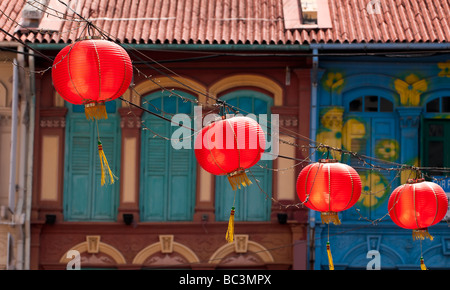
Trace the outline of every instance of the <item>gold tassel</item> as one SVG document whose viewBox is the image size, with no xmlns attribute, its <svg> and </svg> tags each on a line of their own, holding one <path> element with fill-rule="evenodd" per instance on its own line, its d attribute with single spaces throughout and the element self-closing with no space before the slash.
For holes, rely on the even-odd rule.
<svg viewBox="0 0 450 290">
<path fill-rule="evenodd" d="M 233 190 L 234 192 L 237 188 L 241 189 L 241 185 L 245 187 L 248 185 L 251 185 L 252 183 L 245 172 L 245 171 L 241 170 L 243 171 L 236 171 L 228 175 L 228 179 Z"/>
<path fill-rule="evenodd" d="M 101 185 L 103 186 L 106 182 L 106 173 L 105 173 L 107 170 L 109 177 L 110 175 L 110 183 L 112 184 L 114 183 L 114 179 L 117 178 L 112 172 L 110 168 L 107 160 L 103 150 L 102 144 L 99 140 L 98 143 L 98 148 L 100 160 L 101 170 Z"/>
<path fill-rule="evenodd" d="M 228 243 L 232 243 L 234 240 L 234 223 L 235 207 L 232 207 L 229 220 L 228 227 L 226 234 L 226 239 Z"/>
<path fill-rule="evenodd" d="M 431 241 L 433 240 L 433 236 L 430 235 L 427 228 L 423 228 L 425 229 L 417 229 L 412 231 L 413 240 L 424 240 L 426 238 L 430 239 Z"/>
<path fill-rule="evenodd" d="M 326 246 L 327 250 L 329 265 L 329 270 L 334 270 L 334 267 L 333 260 L 330 248 L 330 244 L 328 241 Z"/>
<path fill-rule="evenodd" d="M 101 119 L 107 119 L 107 115 L 105 103 L 101 102 L 97 103 L 92 102 L 90 103 L 85 104 L 85 113 L 86 117 L 88 120 Z"/>
<path fill-rule="evenodd" d="M 428 270 L 425 264 L 424 265 L 424 260 L 422 256 L 420 259 L 420 264 L 421 270 Z"/>
<path fill-rule="evenodd" d="M 341 223 L 339 219 L 338 214 L 339 213 L 335 212 L 329 211 L 331 212 L 322 212 L 321 215 L 322 224 L 327 223 L 325 224 L 329 224 L 331 222 L 335 224 L 336 225 L 340 225 Z"/>
</svg>

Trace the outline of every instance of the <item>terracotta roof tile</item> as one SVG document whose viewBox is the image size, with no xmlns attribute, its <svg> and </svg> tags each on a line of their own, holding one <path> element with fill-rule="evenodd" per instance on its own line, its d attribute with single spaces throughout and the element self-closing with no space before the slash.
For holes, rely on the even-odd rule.
<svg viewBox="0 0 450 290">
<path fill-rule="evenodd" d="M 118 41 L 131 43 L 206 44 L 305 44 L 322 42 L 327 43 L 410 42 L 450 42 L 450 0 L 381 0 L 381 14 L 369 14 L 367 8 L 368 0 L 328 0 L 332 28 L 307 28 L 285 29 L 285 21 L 296 24 L 295 19 L 285 19 L 282 3 L 294 3 L 286 0 L 120 0 L 77 0 L 72 8 L 85 17 L 91 19 L 95 25 Z M 88 32 L 84 24 L 69 10 L 59 12 L 66 13 L 66 19 L 62 21 L 60 31 L 40 33 L 37 29 L 16 31 L 22 19 L 22 10 L 27 0 L 2 0 L 0 4 L 0 27 L 28 42 L 61 43 L 73 42 Z M 11 41 L 10 37 L 0 33 L 0 41 Z M 1 11 L 13 19 L 8 19 Z"/>
</svg>

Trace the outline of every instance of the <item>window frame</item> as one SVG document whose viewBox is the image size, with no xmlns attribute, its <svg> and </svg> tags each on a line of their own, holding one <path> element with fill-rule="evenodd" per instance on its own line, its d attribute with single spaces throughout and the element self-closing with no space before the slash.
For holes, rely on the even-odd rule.
<svg viewBox="0 0 450 290">
<path fill-rule="evenodd" d="M 260 181 L 259 185 L 263 189 L 263 193 L 256 183 L 252 174 L 247 174 L 252 183 L 251 187 L 258 192 L 267 203 L 265 208 L 260 217 L 250 217 L 248 209 L 250 201 L 246 200 L 243 201 L 244 204 L 239 208 L 240 201 L 239 197 L 244 195 L 247 197 L 251 189 L 249 187 L 245 188 L 237 189 L 236 194 L 236 205 L 235 220 L 240 221 L 259 222 L 270 221 L 271 209 L 272 204 L 270 199 L 263 196 L 265 192 L 272 197 L 273 176 L 271 170 L 260 168 L 263 170 L 265 178 L 264 179 L 259 176 L 259 172 L 252 172 L 256 179 Z M 226 176 L 215 176 L 215 211 L 216 221 L 228 221 L 232 204 L 222 204 L 228 198 L 225 196 L 230 189 L 231 188 Z M 274 104 L 274 99 L 267 94 L 260 91 L 248 89 L 236 89 L 221 96 L 220 99 L 226 102 L 235 99 L 250 97 L 252 100 L 252 109 L 254 109 L 254 100 L 261 100 L 267 103 L 266 107 L 267 109 L 266 113 L 270 118 L 271 110 Z M 272 168 L 273 160 L 263 160 L 259 162 L 265 162 L 267 167 Z M 241 112 L 239 113 L 245 116 L 251 112 Z M 262 129 L 266 132 L 266 128 Z"/>
<path fill-rule="evenodd" d="M 182 150 L 189 150 L 189 154 L 190 162 L 188 171 L 191 177 L 190 188 L 190 195 L 187 200 L 187 216 L 179 219 L 171 217 L 171 208 L 170 199 L 171 195 L 169 185 L 164 188 L 167 194 L 164 195 L 163 206 L 165 207 L 162 211 L 161 216 L 157 216 L 151 217 L 152 213 L 146 202 L 148 198 L 152 198 L 145 191 L 147 187 L 146 180 L 147 173 L 145 167 L 148 157 L 146 152 L 147 148 L 146 139 L 151 138 L 146 134 L 154 134 L 154 132 L 145 129 L 141 135 L 140 149 L 141 151 L 139 198 L 140 222 L 174 222 L 193 221 L 197 185 L 197 165 L 193 148 L 194 139 L 191 144 L 191 149 L 179 149 Z M 179 102 L 184 102 L 181 98 L 172 94 L 175 93 L 184 97 L 192 99 L 197 99 L 195 95 L 189 92 L 175 88 L 169 92 L 168 90 L 162 91 L 152 91 L 144 95 L 142 99 L 143 107 L 154 113 L 161 113 L 150 104 L 152 100 L 161 99 L 162 105 L 164 105 L 164 99 L 174 98 L 176 101 L 175 115 L 178 110 Z M 164 157 L 165 163 L 167 167 L 163 179 L 169 183 L 168 179 L 171 175 L 169 165 L 170 161 L 173 156 L 172 150 L 176 150 L 169 144 L 165 149 L 169 148 Z M 151 129 L 150 123 L 152 116 L 150 113 L 144 112 L 141 118 L 142 122 L 149 122 L 144 126 Z M 171 133 L 178 128 L 167 121 L 161 120 L 161 122 L 167 122 L 168 130 Z M 193 122 L 194 104 L 189 102 L 188 103 L 192 104 L 190 113 L 191 121 L 191 126 L 194 126 Z M 171 113 L 162 115 L 170 120 Z M 154 106 L 159 109 L 166 112 L 164 107 Z M 163 142 L 172 142 L 169 140 L 163 140 Z M 171 136 L 161 136 L 169 138 Z M 162 138 L 155 135 L 158 138 Z"/>
<path fill-rule="evenodd" d="M 117 218 L 120 199 L 120 180 L 116 179 L 114 184 L 106 184 L 100 187 L 100 179 L 95 177 L 96 173 L 99 169 L 96 167 L 99 162 L 97 138 L 97 127 L 94 120 L 87 120 L 84 111 L 83 105 L 74 105 L 65 101 L 65 107 L 69 108 L 66 117 L 65 140 L 64 165 L 63 206 L 63 213 L 64 221 L 71 222 L 116 222 Z M 88 177 L 91 186 L 93 186 L 87 197 L 89 205 L 87 216 L 83 218 L 81 217 L 72 216 L 69 210 L 72 200 L 71 184 L 70 177 L 74 173 L 70 163 L 72 160 L 70 155 L 72 150 L 72 138 L 76 137 L 72 129 L 72 123 L 76 121 L 85 122 L 89 127 L 89 135 L 84 135 L 90 138 L 90 147 L 89 156 L 90 161 Z M 105 154 L 108 159 L 109 164 L 115 176 L 119 177 L 121 168 L 121 140 L 120 117 L 118 111 L 120 104 L 119 100 L 107 101 L 107 106 L 108 120 L 98 120 L 99 124 L 100 141 L 108 138 L 114 138 L 113 144 L 103 143 Z M 106 194 L 113 195 L 111 203 L 111 212 L 109 218 L 95 218 L 96 214 L 92 207 L 95 202 L 94 200 L 97 195 L 96 191 L 99 187 L 104 190 L 111 187 L 111 192 Z M 102 123 L 110 124 L 114 131 L 103 134 L 104 139 L 102 137 Z M 109 151 L 108 147 L 114 149 Z"/>
</svg>

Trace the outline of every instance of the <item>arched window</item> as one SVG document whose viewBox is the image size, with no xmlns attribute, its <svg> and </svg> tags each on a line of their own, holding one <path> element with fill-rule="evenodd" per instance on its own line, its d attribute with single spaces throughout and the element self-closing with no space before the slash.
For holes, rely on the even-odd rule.
<svg viewBox="0 0 450 290">
<path fill-rule="evenodd" d="M 265 221 L 270 220 L 270 216 L 272 188 L 272 172 L 265 168 L 272 168 L 272 162 L 269 160 L 259 160 L 261 161 L 250 169 L 251 173 L 247 174 L 253 184 L 249 186 L 236 190 L 235 209 L 236 207 L 235 218 L 236 221 Z M 237 108 L 241 109 L 240 114 L 245 115 L 251 113 L 259 117 L 263 118 L 267 115 L 267 121 L 270 121 L 270 110 L 273 103 L 273 99 L 262 93 L 250 90 L 238 90 L 220 97 L 227 103 Z M 216 220 L 221 221 L 227 221 L 229 218 L 230 210 L 233 205 L 235 194 L 230 185 L 226 176 L 217 176 L 215 185 L 216 193 Z M 261 126 L 266 133 L 266 140 L 270 141 L 270 136 L 267 134 L 269 129 L 264 126 Z M 255 178 L 259 181 L 258 185 Z M 266 193 L 269 197 L 267 199 Z"/>
<path fill-rule="evenodd" d="M 68 221 L 115 221 L 117 214 L 120 184 L 118 179 L 114 184 L 107 184 L 101 187 L 101 174 L 97 140 L 99 131 L 101 141 L 111 169 L 116 176 L 120 176 L 120 134 L 119 117 L 117 113 L 118 101 L 105 102 L 109 119 L 98 120 L 98 131 L 96 122 L 86 119 L 83 105 L 66 104 L 68 111 L 66 123 L 64 193 L 64 219 Z"/>
<path fill-rule="evenodd" d="M 450 167 L 450 155 L 448 152 L 448 148 L 450 148 L 450 121 L 447 119 L 450 114 L 450 96 L 443 96 L 433 99 L 426 103 L 426 117 L 423 121 L 422 130 L 422 140 L 423 144 L 421 152 L 422 158 L 422 165 L 426 167 Z M 428 171 L 429 175 L 435 176 L 438 178 L 448 175 L 448 173 L 437 170 Z"/>
<path fill-rule="evenodd" d="M 382 160 L 393 162 L 399 161 L 400 155 L 400 151 L 398 139 L 398 121 L 394 109 L 394 103 L 386 97 L 375 95 L 354 95 L 346 99 L 347 101 L 345 109 L 342 136 L 342 142 L 344 149 L 357 153 L 362 156 L 375 157 L 371 159 L 362 158 L 372 164 L 386 167 Z M 367 169 L 363 169 L 364 165 L 360 159 L 346 155 L 344 160 L 352 166 L 356 168 L 362 180 L 363 191 L 360 200 L 356 205 L 360 214 L 371 219 L 375 219 L 384 215 L 387 210 L 387 201 L 391 189 L 395 188 L 399 181 L 399 178 L 392 182 L 396 176 L 396 172 Z M 346 219 L 358 219 L 361 217 L 356 211 L 352 210 L 342 213 Z"/>
<path fill-rule="evenodd" d="M 426 106 L 426 112 L 429 113 L 450 113 L 450 96 L 443 96 L 445 97 L 440 97 L 432 100 L 427 103 Z"/>
<path fill-rule="evenodd" d="M 145 112 L 142 117 L 144 124 L 144 129 L 141 136 L 140 209 L 140 215 L 141 221 L 188 221 L 193 219 L 196 184 L 196 162 L 193 148 L 194 136 L 192 131 L 190 137 L 191 147 L 176 149 L 172 143 L 172 134 L 180 127 L 172 123 Z M 195 97 L 183 91 L 173 90 L 172 93 L 167 91 L 158 91 L 145 96 L 142 102 L 144 107 L 148 110 L 169 119 L 176 114 L 185 114 L 191 116 L 191 121 L 194 111 L 194 103 L 187 100 Z M 193 120 L 191 125 L 193 129 Z"/>
</svg>

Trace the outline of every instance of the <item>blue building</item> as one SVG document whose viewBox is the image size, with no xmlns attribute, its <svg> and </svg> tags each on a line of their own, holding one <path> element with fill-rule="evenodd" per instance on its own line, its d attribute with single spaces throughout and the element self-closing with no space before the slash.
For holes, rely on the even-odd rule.
<svg viewBox="0 0 450 290">
<path fill-rule="evenodd" d="M 421 255 L 429 269 L 445 269 L 450 267 L 449 245 L 450 237 L 449 226 L 446 219 L 428 229 L 434 240 L 414 241 L 410 230 L 400 228 L 389 219 L 388 199 L 394 188 L 417 176 L 415 172 L 401 165 L 412 165 L 420 167 L 450 167 L 450 154 L 446 149 L 450 144 L 450 84 L 449 79 L 450 55 L 437 53 L 428 49 L 437 49 L 444 44 L 416 44 L 413 50 L 405 51 L 409 46 L 405 44 L 368 44 L 365 57 L 360 55 L 359 45 L 313 45 L 316 56 L 317 69 L 313 73 L 317 78 L 317 87 L 313 91 L 313 103 L 317 100 L 317 107 L 313 109 L 316 125 L 312 127 L 312 136 L 316 136 L 317 142 L 357 153 L 357 157 L 338 151 L 332 151 L 333 157 L 354 167 L 360 175 L 362 183 L 362 196 L 354 207 L 340 214 L 342 225 L 322 225 L 318 213 L 310 212 L 310 259 L 314 258 L 314 269 L 329 269 L 325 243 L 329 240 L 336 269 L 358 269 L 375 268 L 374 262 L 382 269 L 419 269 Z M 445 171 L 421 170 L 425 178 L 437 182 L 450 194 Z M 345 56 L 329 55 L 345 49 Z"/>
</svg>

